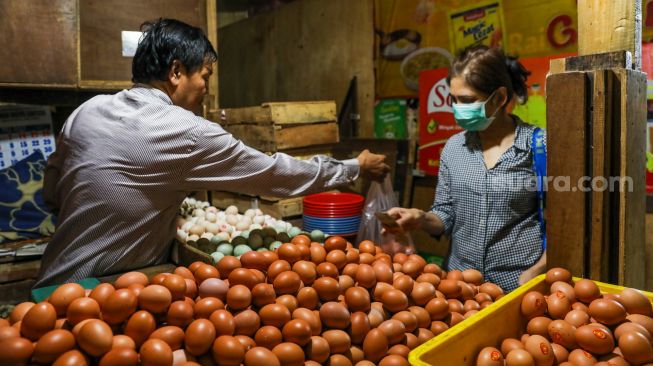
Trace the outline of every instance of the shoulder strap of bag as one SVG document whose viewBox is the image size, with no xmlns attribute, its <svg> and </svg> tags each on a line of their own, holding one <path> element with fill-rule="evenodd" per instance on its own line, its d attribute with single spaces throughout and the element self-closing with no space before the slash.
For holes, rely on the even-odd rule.
<svg viewBox="0 0 653 366">
<path fill-rule="evenodd" d="M 533 165 L 536 177 L 538 204 L 538 213 L 540 224 L 543 250 L 546 250 L 547 245 L 546 230 L 546 226 L 544 218 L 545 198 L 545 189 L 544 182 L 546 178 L 547 168 L 546 147 L 544 141 L 544 132 L 541 128 L 536 128 L 532 136 L 532 140 L 531 144 L 533 155 Z"/>
</svg>

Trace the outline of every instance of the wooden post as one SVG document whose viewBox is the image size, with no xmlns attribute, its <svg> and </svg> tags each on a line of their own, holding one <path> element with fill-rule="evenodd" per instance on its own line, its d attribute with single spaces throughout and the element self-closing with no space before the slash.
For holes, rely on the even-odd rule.
<svg viewBox="0 0 653 366">
<path fill-rule="evenodd" d="M 636 70 L 641 70 L 642 18 L 641 1 L 637 0 L 578 0 L 578 20 L 579 34 L 578 43 L 579 55 L 585 55 L 627 50 L 633 55 L 633 63 Z"/>
<path fill-rule="evenodd" d="M 571 191 L 559 191 L 549 182 L 547 201 L 548 267 L 562 266 L 569 268 L 574 275 L 631 287 L 644 288 L 646 275 L 644 221 L 645 217 L 644 178 L 646 111 L 646 75 L 639 71 L 641 60 L 641 5 L 637 1 L 605 0 L 578 0 L 579 24 L 579 56 L 551 61 L 551 73 L 547 80 L 548 161 L 550 178 L 568 177 L 571 183 Z M 580 176 L 588 176 L 589 186 L 578 186 L 576 179 Z"/>
<path fill-rule="evenodd" d="M 206 0 L 207 26 L 207 37 L 217 52 L 218 48 L 218 37 L 217 33 L 218 29 L 217 16 L 218 18 L 216 0 Z M 218 72 L 219 68 L 219 54 L 218 56 L 218 60 L 215 65 L 209 81 L 209 90 L 208 94 L 209 98 L 209 111 L 217 110 L 219 106 Z"/>
</svg>

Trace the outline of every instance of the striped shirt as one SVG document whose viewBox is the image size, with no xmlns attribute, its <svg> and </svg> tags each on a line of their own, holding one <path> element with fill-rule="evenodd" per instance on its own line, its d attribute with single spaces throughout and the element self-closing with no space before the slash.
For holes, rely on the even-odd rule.
<svg viewBox="0 0 653 366">
<path fill-rule="evenodd" d="M 535 127 L 528 125 L 517 119 L 514 145 L 506 151 L 492 169 L 486 169 L 478 133 L 465 131 L 458 133 L 448 140 L 442 152 L 435 200 L 432 211 L 443 220 L 446 234 L 451 236 L 451 250 L 448 260 L 448 270 L 479 269 L 484 275 L 486 281 L 494 282 L 508 292 L 518 287 L 519 275 L 537 262 L 542 254 L 542 244 L 538 216 L 531 139 Z"/>
<path fill-rule="evenodd" d="M 58 209 L 58 224 L 55 233 L 44 254 L 37 287 L 78 280 L 82 278 L 112 274 L 166 262 L 175 233 L 174 223 L 180 204 L 190 190 L 215 190 L 284 197 L 315 193 L 353 182 L 360 172 L 357 159 L 340 161 L 319 155 L 308 161 L 300 161 L 282 153 L 269 156 L 245 145 L 216 124 L 174 105 L 166 94 L 158 89 L 138 85 L 113 95 L 96 96 L 76 109 L 67 120 L 59 137 L 56 153 L 50 157 L 46 171 L 44 194 L 46 202 Z"/>
</svg>

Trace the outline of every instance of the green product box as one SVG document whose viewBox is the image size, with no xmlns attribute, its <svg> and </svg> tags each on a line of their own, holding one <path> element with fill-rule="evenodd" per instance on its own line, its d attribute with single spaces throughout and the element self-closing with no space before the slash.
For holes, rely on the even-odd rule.
<svg viewBox="0 0 653 366">
<path fill-rule="evenodd" d="M 404 139 L 407 137 L 406 118 L 406 110 L 407 108 L 405 99 L 384 99 L 377 102 L 375 106 L 375 138 L 396 139 Z"/>
</svg>

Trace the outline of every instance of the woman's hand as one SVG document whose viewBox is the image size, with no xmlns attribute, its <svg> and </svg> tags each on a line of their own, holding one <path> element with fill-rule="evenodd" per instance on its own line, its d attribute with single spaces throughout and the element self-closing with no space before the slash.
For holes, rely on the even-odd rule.
<svg viewBox="0 0 653 366">
<path fill-rule="evenodd" d="M 421 210 L 413 208 L 406 208 L 396 207 L 387 211 L 387 214 L 395 218 L 403 231 L 408 231 L 421 228 L 424 222 L 425 218 L 425 212 Z"/>
<path fill-rule="evenodd" d="M 524 284 L 530 280 L 543 273 L 546 271 L 546 259 L 547 261 L 546 250 L 536 264 L 521 273 L 518 282 L 520 286 Z"/>
</svg>

